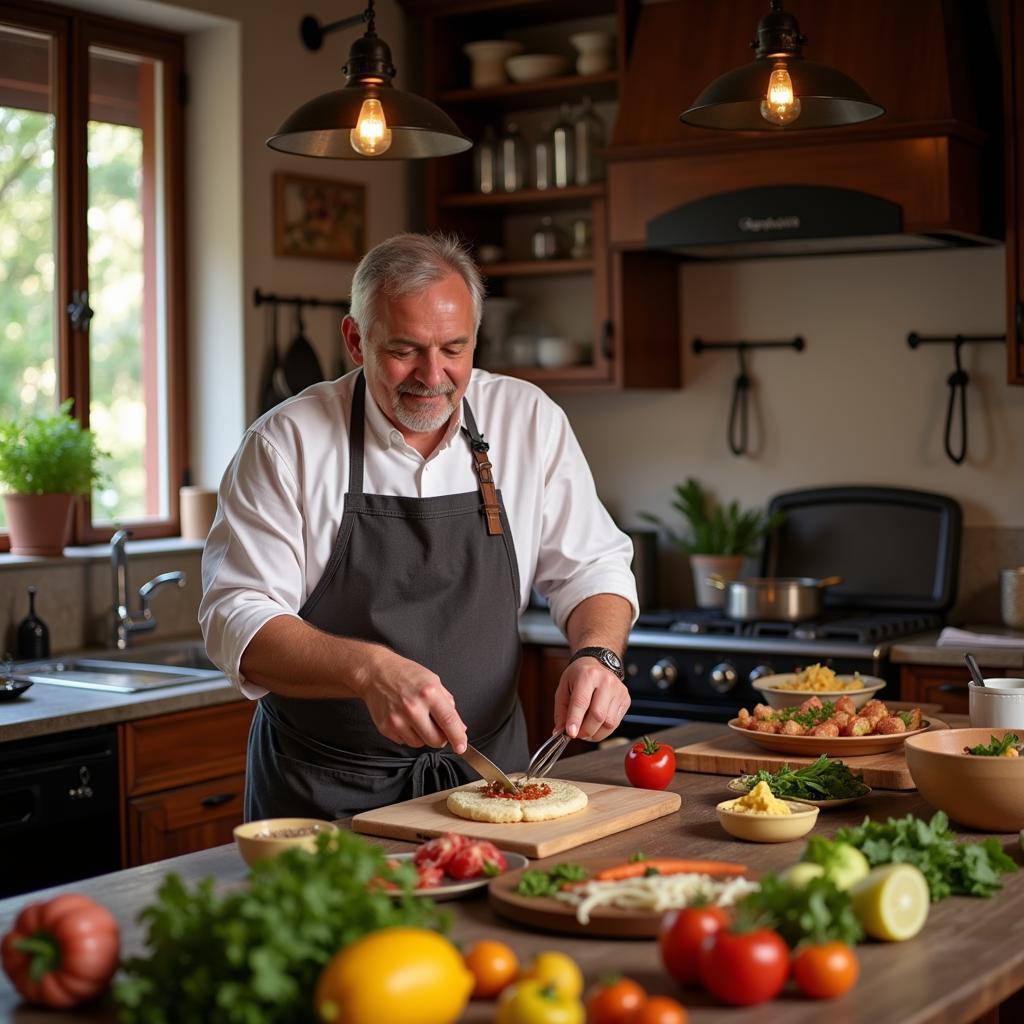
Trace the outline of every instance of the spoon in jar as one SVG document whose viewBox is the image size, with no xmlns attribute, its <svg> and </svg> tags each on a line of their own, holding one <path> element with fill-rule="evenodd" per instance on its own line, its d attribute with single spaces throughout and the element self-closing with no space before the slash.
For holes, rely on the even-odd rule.
<svg viewBox="0 0 1024 1024">
<path fill-rule="evenodd" d="M 964 657 L 965 662 L 969 670 L 975 684 L 980 687 L 985 687 L 985 682 L 975 659 L 971 653 L 966 653 Z"/>
</svg>

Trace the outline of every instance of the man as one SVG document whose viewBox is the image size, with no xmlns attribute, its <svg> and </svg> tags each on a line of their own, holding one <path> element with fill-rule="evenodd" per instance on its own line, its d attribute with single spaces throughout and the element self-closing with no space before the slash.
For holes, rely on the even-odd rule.
<svg viewBox="0 0 1024 1024">
<path fill-rule="evenodd" d="M 520 651 L 517 622 L 533 583 L 545 595 L 575 654 L 557 689 L 553 725 L 576 737 L 599 740 L 615 729 L 630 703 L 619 661 L 637 606 L 630 545 L 598 501 L 589 469 L 562 411 L 535 386 L 472 368 L 484 288 L 470 257 L 456 242 L 437 236 L 399 235 L 370 250 L 356 270 L 342 336 L 358 369 L 335 381 L 315 385 L 266 414 L 251 426 L 220 487 L 218 513 L 204 552 L 200 618 L 210 656 L 250 698 L 260 698 L 250 735 L 246 793 L 247 818 L 298 815 L 334 818 L 459 784 L 477 777 L 459 756 L 469 740 L 506 770 L 524 769 L 528 758 L 524 720 L 515 691 Z"/>
</svg>

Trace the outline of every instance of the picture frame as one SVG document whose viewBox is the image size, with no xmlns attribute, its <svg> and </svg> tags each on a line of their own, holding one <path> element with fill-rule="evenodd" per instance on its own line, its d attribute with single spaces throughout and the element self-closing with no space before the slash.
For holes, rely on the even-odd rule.
<svg viewBox="0 0 1024 1024">
<path fill-rule="evenodd" d="M 275 256 L 357 262 L 365 252 L 365 185 L 333 179 L 312 177 L 279 171 L 274 177 Z"/>
</svg>

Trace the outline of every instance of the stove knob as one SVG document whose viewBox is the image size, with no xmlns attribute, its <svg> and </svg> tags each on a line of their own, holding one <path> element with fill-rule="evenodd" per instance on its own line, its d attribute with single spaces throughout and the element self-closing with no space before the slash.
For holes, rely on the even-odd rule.
<svg viewBox="0 0 1024 1024">
<path fill-rule="evenodd" d="M 738 675 L 734 667 L 729 662 L 721 662 L 713 667 L 709 677 L 712 688 L 719 693 L 725 693 L 734 688 L 738 681 Z"/>
<path fill-rule="evenodd" d="M 769 664 L 759 664 L 751 671 L 747 682 L 751 684 L 762 678 L 776 674 L 774 668 Z"/>
<path fill-rule="evenodd" d="M 678 669 L 674 661 L 670 658 L 665 658 L 661 659 L 651 668 L 650 677 L 655 686 L 661 690 L 665 690 L 669 688 L 674 684 L 678 677 Z"/>
</svg>

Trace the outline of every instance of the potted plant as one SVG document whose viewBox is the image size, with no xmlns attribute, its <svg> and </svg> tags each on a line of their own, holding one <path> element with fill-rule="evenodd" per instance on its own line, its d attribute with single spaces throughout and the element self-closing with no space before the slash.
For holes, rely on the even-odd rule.
<svg viewBox="0 0 1024 1024">
<path fill-rule="evenodd" d="M 744 559 L 756 554 L 765 536 L 784 520 L 784 512 L 770 515 L 758 509 L 742 510 L 735 499 L 725 507 L 713 502 L 710 496 L 694 478 L 687 478 L 685 483 L 676 485 L 672 507 L 681 515 L 689 529 L 686 535 L 678 533 L 659 518 L 649 513 L 642 513 L 643 518 L 662 527 L 679 547 L 689 555 L 694 579 L 694 590 L 698 607 L 721 607 L 724 601 L 724 592 L 711 586 L 707 581 L 708 576 L 714 574 L 726 579 L 739 579 Z"/>
<path fill-rule="evenodd" d="M 101 477 L 98 461 L 106 454 L 100 450 L 93 432 L 82 428 L 70 415 L 71 400 L 67 399 L 52 415 L 24 416 L 0 423 L 0 483 L 7 491 L 4 497 L 12 554 L 51 556 L 61 555 L 69 533 L 73 504 L 76 497 L 89 494 L 93 486 Z"/>
</svg>

